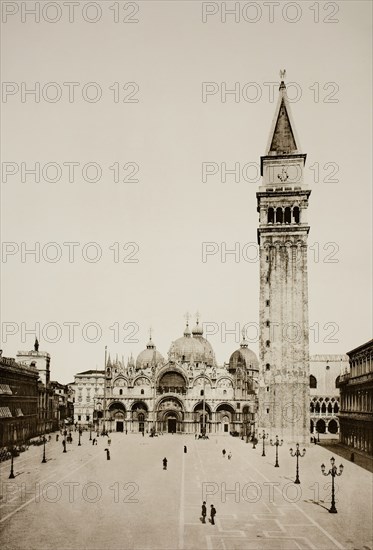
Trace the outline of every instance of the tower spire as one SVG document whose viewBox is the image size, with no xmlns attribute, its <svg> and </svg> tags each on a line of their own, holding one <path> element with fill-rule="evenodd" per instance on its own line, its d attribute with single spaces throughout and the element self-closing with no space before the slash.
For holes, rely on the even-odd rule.
<svg viewBox="0 0 373 550">
<path fill-rule="evenodd" d="M 286 75 L 286 70 L 284 69 L 279 71 L 281 80 L 279 88 L 279 95 L 274 118 L 273 119 L 266 151 L 266 155 L 279 155 L 299 153 L 301 149 L 298 137 L 296 133 L 289 102 L 287 95 L 286 85 L 284 80 Z"/>
</svg>

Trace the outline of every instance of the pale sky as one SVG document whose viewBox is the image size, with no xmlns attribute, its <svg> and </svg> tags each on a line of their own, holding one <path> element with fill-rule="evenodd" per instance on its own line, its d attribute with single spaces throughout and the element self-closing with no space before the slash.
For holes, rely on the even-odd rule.
<svg viewBox="0 0 373 550">
<path fill-rule="evenodd" d="M 96 2 L 101 8 L 97 23 L 90 23 L 83 19 L 95 17 L 94 8 L 75 7 L 74 21 L 70 24 L 68 8 L 60 1 L 60 21 L 50 23 L 45 18 L 57 18 L 56 7 L 42 13 L 40 22 L 21 12 L 21 3 L 10 2 L 2 27 L 2 79 L 7 95 L 2 96 L 1 238 L 8 254 L 2 257 L 1 318 L 3 356 L 14 358 L 18 350 L 33 349 L 35 327 L 40 326 L 40 349 L 51 354 L 51 378 L 64 383 L 71 382 L 76 372 L 103 367 L 105 344 L 112 355 L 137 356 L 148 341 L 150 325 L 157 348 L 165 357 L 172 341 L 183 335 L 186 312 L 200 312 L 202 322 L 211 323 L 209 337 L 220 365 L 239 347 L 239 334 L 224 334 L 228 330 L 252 323 L 250 347 L 258 354 L 259 262 L 248 262 L 242 255 L 237 263 L 233 255 L 227 255 L 225 264 L 220 255 L 224 242 L 229 250 L 236 246 L 254 255 L 258 217 L 255 202 L 259 181 L 222 181 L 220 165 L 259 165 L 264 154 L 277 101 L 279 70 L 286 67 L 290 105 L 303 152 L 307 154 L 305 178 L 312 190 L 309 211 L 309 313 L 311 354 L 343 354 L 371 338 L 371 2 L 320 2 L 319 23 L 313 2 L 298 2 L 296 8 L 275 7 L 273 23 L 269 23 L 268 7 L 261 3 L 256 23 L 244 21 L 255 17 L 254 11 L 243 11 L 246 3 L 241 1 L 238 23 L 229 14 L 222 23 L 222 3 L 210 2 L 208 9 L 218 12 L 202 22 L 202 2 L 190 1 L 138 2 L 117 4 L 121 18 L 138 19 L 137 23 L 114 22 L 113 2 Z M 114 182 L 114 165 L 136 162 L 138 182 Z M 99 182 L 84 181 L 83 165 L 97 163 L 103 172 Z M 55 162 L 61 167 L 61 180 L 49 182 L 43 176 L 42 167 Z M 101 327 L 97 343 L 86 341 L 83 326 L 93 322 Z M 202 182 L 202 164 L 216 162 L 220 171 Z M 41 243 L 40 263 L 28 254 L 22 261 L 21 251 Z M 214 243 L 219 252 L 202 261 L 202 242 Z M 39 162 L 41 172 L 40 183 L 28 172 L 21 181 L 21 172 Z M 41 83 L 40 101 L 20 93 Z M 203 82 L 216 83 L 211 86 L 218 92 L 202 101 Z M 239 97 L 228 94 L 224 103 L 220 96 L 225 82 L 226 89 L 239 88 Z M 94 249 L 85 245 L 95 242 L 102 255 L 96 263 L 90 263 Z M 55 242 L 63 254 L 56 264 L 48 261 L 57 250 L 47 243 Z M 73 101 L 69 102 L 69 87 L 62 83 L 76 82 Z M 69 248 L 62 243 L 75 242 L 73 262 L 69 262 Z M 70 182 L 67 163 L 79 163 Z M 74 341 L 69 343 L 69 323 L 75 323 Z M 129 175 L 134 164 L 121 168 L 120 177 Z M 103 95 L 96 103 L 88 101 L 98 89 Z M 276 83 L 274 99 L 264 83 Z M 60 89 L 62 95 L 58 102 L 47 101 Z M 116 243 L 120 243 L 120 262 L 115 262 Z M 124 104 L 123 97 L 138 99 L 138 102 Z M 88 331 L 88 340 L 96 336 L 93 327 Z M 124 258 L 138 259 L 137 263 L 123 263 Z M 53 167 L 47 170 L 47 178 L 54 178 Z M 119 82 L 120 101 L 114 101 Z M 59 341 L 52 343 L 59 326 Z M 248 173 L 254 180 L 255 166 Z"/>
</svg>

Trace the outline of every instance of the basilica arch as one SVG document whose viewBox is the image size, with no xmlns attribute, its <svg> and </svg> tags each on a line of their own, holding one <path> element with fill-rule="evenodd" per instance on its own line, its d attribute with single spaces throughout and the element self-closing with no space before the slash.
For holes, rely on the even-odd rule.
<svg viewBox="0 0 373 550">
<path fill-rule="evenodd" d="M 109 430 L 114 431 L 123 432 L 125 428 L 126 408 L 122 402 L 118 401 L 113 401 L 109 406 L 108 410 L 109 416 Z"/>
<path fill-rule="evenodd" d="M 202 433 L 200 434 L 210 433 L 212 430 L 212 413 L 211 408 L 207 402 L 200 401 L 195 405 L 193 409 L 194 431 L 196 433 Z"/>
<path fill-rule="evenodd" d="M 144 401 L 138 400 L 133 403 L 131 407 L 131 430 L 140 433 L 145 433 L 148 429 L 148 406 Z"/>
<path fill-rule="evenodd" d="M 221 433 L 227 434 L 232 431 L 234 431 L 235 411 L 233 407 L 228 403 L 224 402 L 219 404 L 216 408 L 217 431 Z"/>
<path fill-rule="evenodd" d="M 156 405 L 156 431 L 170 433 L 176 433 L 183 432 L 184 428 L 183 424 L 185 416 L 184 406 L 182 401 L 173 395 L 169 395 L 160 399 Z"/>
</svg>

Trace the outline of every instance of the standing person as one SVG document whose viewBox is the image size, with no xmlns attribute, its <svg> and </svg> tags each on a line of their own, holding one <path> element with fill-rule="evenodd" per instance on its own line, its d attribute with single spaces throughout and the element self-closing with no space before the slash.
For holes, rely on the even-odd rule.
<svg viewBox="0 0 373 550">
<path fill-rule="evenodd" d="M 167 460 L 166 456 L 163 460 L 163 469 L 166 470 L 167 470 Z"/>
<path fill-rule="evenodd" d="M 211 522 L 212 525 L 215 525 L 214 518 L 216 514 L 216 510 L 213 504 L 211 504 L 211 508 L 210 512 Z"/>
<path fill-rule="evenodd" d="M 231 451 L 230 453 L 229 451 L 228 457 L 229 461 L 231 459 L 232 455 Z"/>
<path fill-rule="evenodd" d="M 184 445 L 184 453 L 187 453 L 187 447 L 188 446 Z"/>
<path fill-rule="evenodd" d="M 226 451 L 224 448 L 222 451 L 223 459 L 225 457 Z"/>
<path fill-rule="evenodd" d="M 63 452 L 66 452 L 66 441 L 64 440 L 62 440 Z"/>
<path fill-rule="evenodd" d="M 202 508 L 202 523 L 206 523 L 205 518 L 206 520 L 207 511 L 206 507 L 206 503 L 207 502 L 203 501 Z"/>
<path fill-rule="evenodd" d="M 110 460 L 110 452 L 108 448 L 103 449 L 106 451 L 107 455 L 107 460 Z"/>
</svg>

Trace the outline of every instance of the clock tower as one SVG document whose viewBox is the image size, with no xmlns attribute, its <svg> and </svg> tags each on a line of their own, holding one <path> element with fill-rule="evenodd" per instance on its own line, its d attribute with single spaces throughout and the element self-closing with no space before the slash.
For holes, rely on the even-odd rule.
<svg viewBox="0 0 373 550">
<path fill-rule="evenodd" d="M 257 194 L 257 209 L 259 213 L 258 241 L 260 256 L 260 295 L 259 318 L 260 327 L 259 354 L 259 412 L 257 425 L 260 431 L 264 428 L 273 438 L 276 434 L 285 441 L 304 443 L 309 441 L 310 426 L 309 407 L 309 333 L 308 306 L 307 241 L 309 230 L 307 219 L 308 200 L 311 192 L 304 182 L 304 168 L 307 155 L 302 152 L 292 118 L 284 81 L 285 71 L 280 71 L 281 79 L 278 102 L 265 155 L 261 157 L 261 171 L 262 181 Z"/>
</svg>

